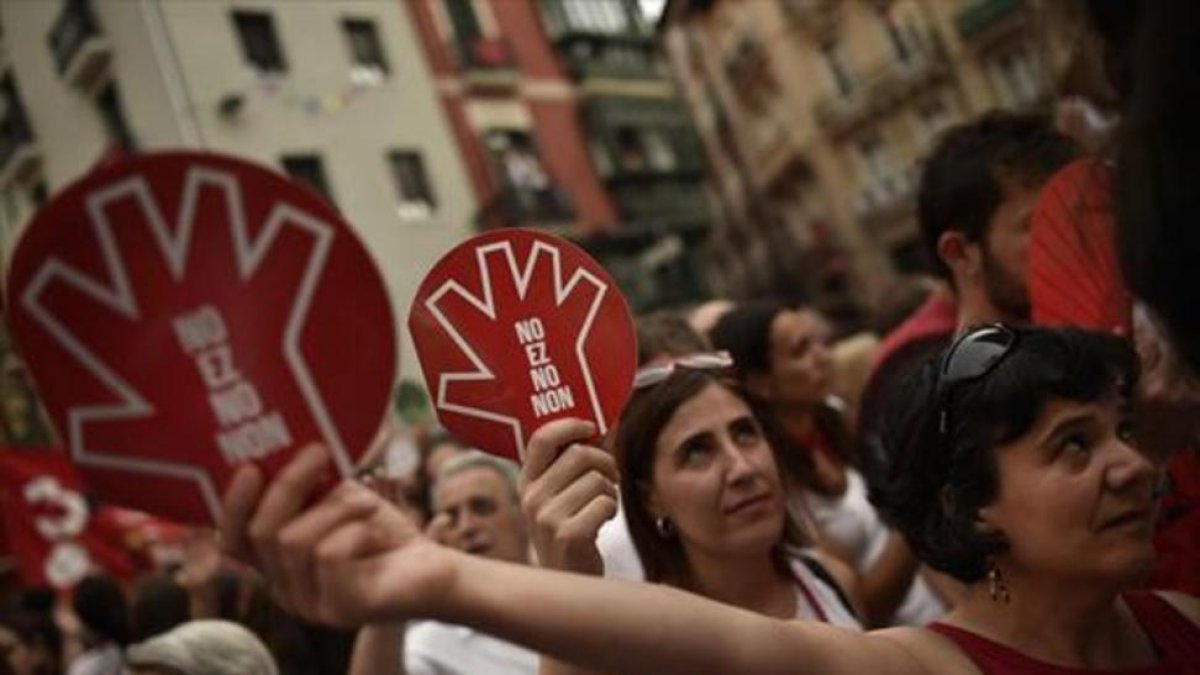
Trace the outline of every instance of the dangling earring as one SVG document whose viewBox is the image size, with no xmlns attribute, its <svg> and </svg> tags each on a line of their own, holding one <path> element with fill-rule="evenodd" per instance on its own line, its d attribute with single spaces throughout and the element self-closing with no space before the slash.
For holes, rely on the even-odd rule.
<svg viewBox="0 0 1200 675">
<path fill-rule="evenodd" d="M 1011 599 L 1009 591 L 998 566 L 994 561 L 990 561 L 987 577 L 989 586 L 989 595 L 991 600 L 999 602 L 1009 603 Z"/>
<path fill-rule="evenodd" d="M 654 522 L 656 530 L 661 538 L 666 539 L 674 538 L 675 532 L 674 523 L 664 516 L 656 518 Z"/>
</svg>

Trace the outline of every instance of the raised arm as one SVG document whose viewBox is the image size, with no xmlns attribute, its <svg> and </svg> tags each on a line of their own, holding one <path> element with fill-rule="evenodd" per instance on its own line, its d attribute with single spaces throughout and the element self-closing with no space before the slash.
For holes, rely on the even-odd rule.
<svg viewBox="0 0 1200 675">
<path fill-rule="evenodd" d="M 891 638 L 867 636 L 819 624 L 778 621 L 666 587 L 593 578 L 478 558 L 440 547 L 423 538 L 409 519 L 366 488 L 347 482 L 309 509 L 303 506 L 325 470 L 324 450 L 314 446 L 301 453 L 264 492 L 262 477 L 254 467 L 241 470 L 227 494 L 222 537 L 231 545 L 248 542 L 257 563 L 293 610 L 316 621 L 343 626 L 426 617 L 466 625 L 566 661 L 601 670 L 620 672 L 887 673 L 924 673 L 907 649 Z"/>
<path fill-rule="evenodd" d="M 610 453 L 586 443 L 595 432 L 595 426 L 589 422 L 576 419 L 562 419 L 547 424 L 533 434 L 528 445 L 521 472 L 520 489 L 523 514 L 536 552 L 538 565 L 545 568 L 599 576 L 605 572 L 597 544 L 598 529 L 616 513 L 618 469 Z M 539 675 L 599 675 L 591 671 L 543 656 L 539 661 Z"/>
</svg>

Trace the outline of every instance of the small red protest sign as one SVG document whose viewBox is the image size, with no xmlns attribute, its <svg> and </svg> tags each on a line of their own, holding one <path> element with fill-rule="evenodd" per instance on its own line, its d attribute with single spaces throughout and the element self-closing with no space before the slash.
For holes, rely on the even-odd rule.
<svg viewBox="0 0 1200 675">
<path fill-rule="evenodd" d="M 20 239 L 9 269 L 5 295 L 13 335 L 61 440 L 93 490 L 109 501 L 186 522 L 210 522 L 219 510 L 219 495 L 238 463 L 254 460 L 273 473 L 301 443 L 325 442 L 344 476 L 352 471 L 353 458 L 367 447 L 384 417 L 396 371 L 395 327 L 384 284 L 365 249 L 336 212 L 314 193 L 254 164 L 218 155 L 182 152 L 142 155 L 104 167 L 66 189 L 39 212 Z"/>
<path fill-rule="evenodd" d="M 84 497 L 81 480 L 64 456 L 32 451 L 3 448 L 0 452 L 0 510 L 10 551 L 15 558 L 22 583 L 33 586 L 47 585 L 57 588 L 69 588 L 89 573 L 98 569 L 123 578 L 130 578 L 134 570 L 132 562 L 124 550 L 102 535 Z"/>
<path fill-rule="evenodd" d="M 505 230 L 475 236 L 444 255 L 421 283 L 409 317 L 409 328 L 439 420 L 453 433 L 481 449 L 504 457 L 519 458 L 531 433 L 549 421 L 567 416 L 592 420 L 602 434 L 614 423 L 629 395 L 636 366 L 636 344 L 632 320 L 622 295 L 605 270 L 575 246 L 557 237 L 525 230 Z"/>
</svg>

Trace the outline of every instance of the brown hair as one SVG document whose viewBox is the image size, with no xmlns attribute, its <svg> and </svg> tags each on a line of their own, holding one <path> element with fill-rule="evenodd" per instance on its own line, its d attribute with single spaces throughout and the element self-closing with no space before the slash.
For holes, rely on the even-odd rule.
<svg viewBox="0 0 1200 675">
<path fill-rule="evenodd" d="M 665 538 L 659 535 L 652 516 L 646 506 L 646 496 L 653 478 L 653 466 L 660 434 L 679 408 L 711 385 L 720 386 L 745 402 L 762 428 L 778 467 L 782 467 L 779 435 L 765 404 L 723 371 L 689 369 L 681 366 L 662 382 L 635 393 L 624 412 L 616 436 L 615 449 L 619 466 L 621 499 L 630 533 L 648 581 L 665 583 L 695 591 L 682 544 L 678 537 Z M 772 557 L 776 571 L 789 578 L 793 576 L 789 563 L 794 551 L 812 544 L 812 537 L 786 513 L 785 526 L 780 540 L 772 550 Z"/>
</svg>

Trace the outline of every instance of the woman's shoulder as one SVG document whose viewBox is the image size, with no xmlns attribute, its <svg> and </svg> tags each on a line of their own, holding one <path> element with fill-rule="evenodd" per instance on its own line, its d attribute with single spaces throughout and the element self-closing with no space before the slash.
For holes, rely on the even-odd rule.
<svg viewBox="0 0 1200 675">
<path fill-rule="evenodd" d="M 902 653 L 907 655 L 915 668 L 912 672 L 932 673 L 936 674 L 947 673 L 974 675 L 980 673 L 978 667 L 951 639 L 926 628 L 910 626 L 900 626 L 871 631 L 867 634 L 870 639 L 885 641 L 896 647 L 895 653 Z"/>
</svg>

